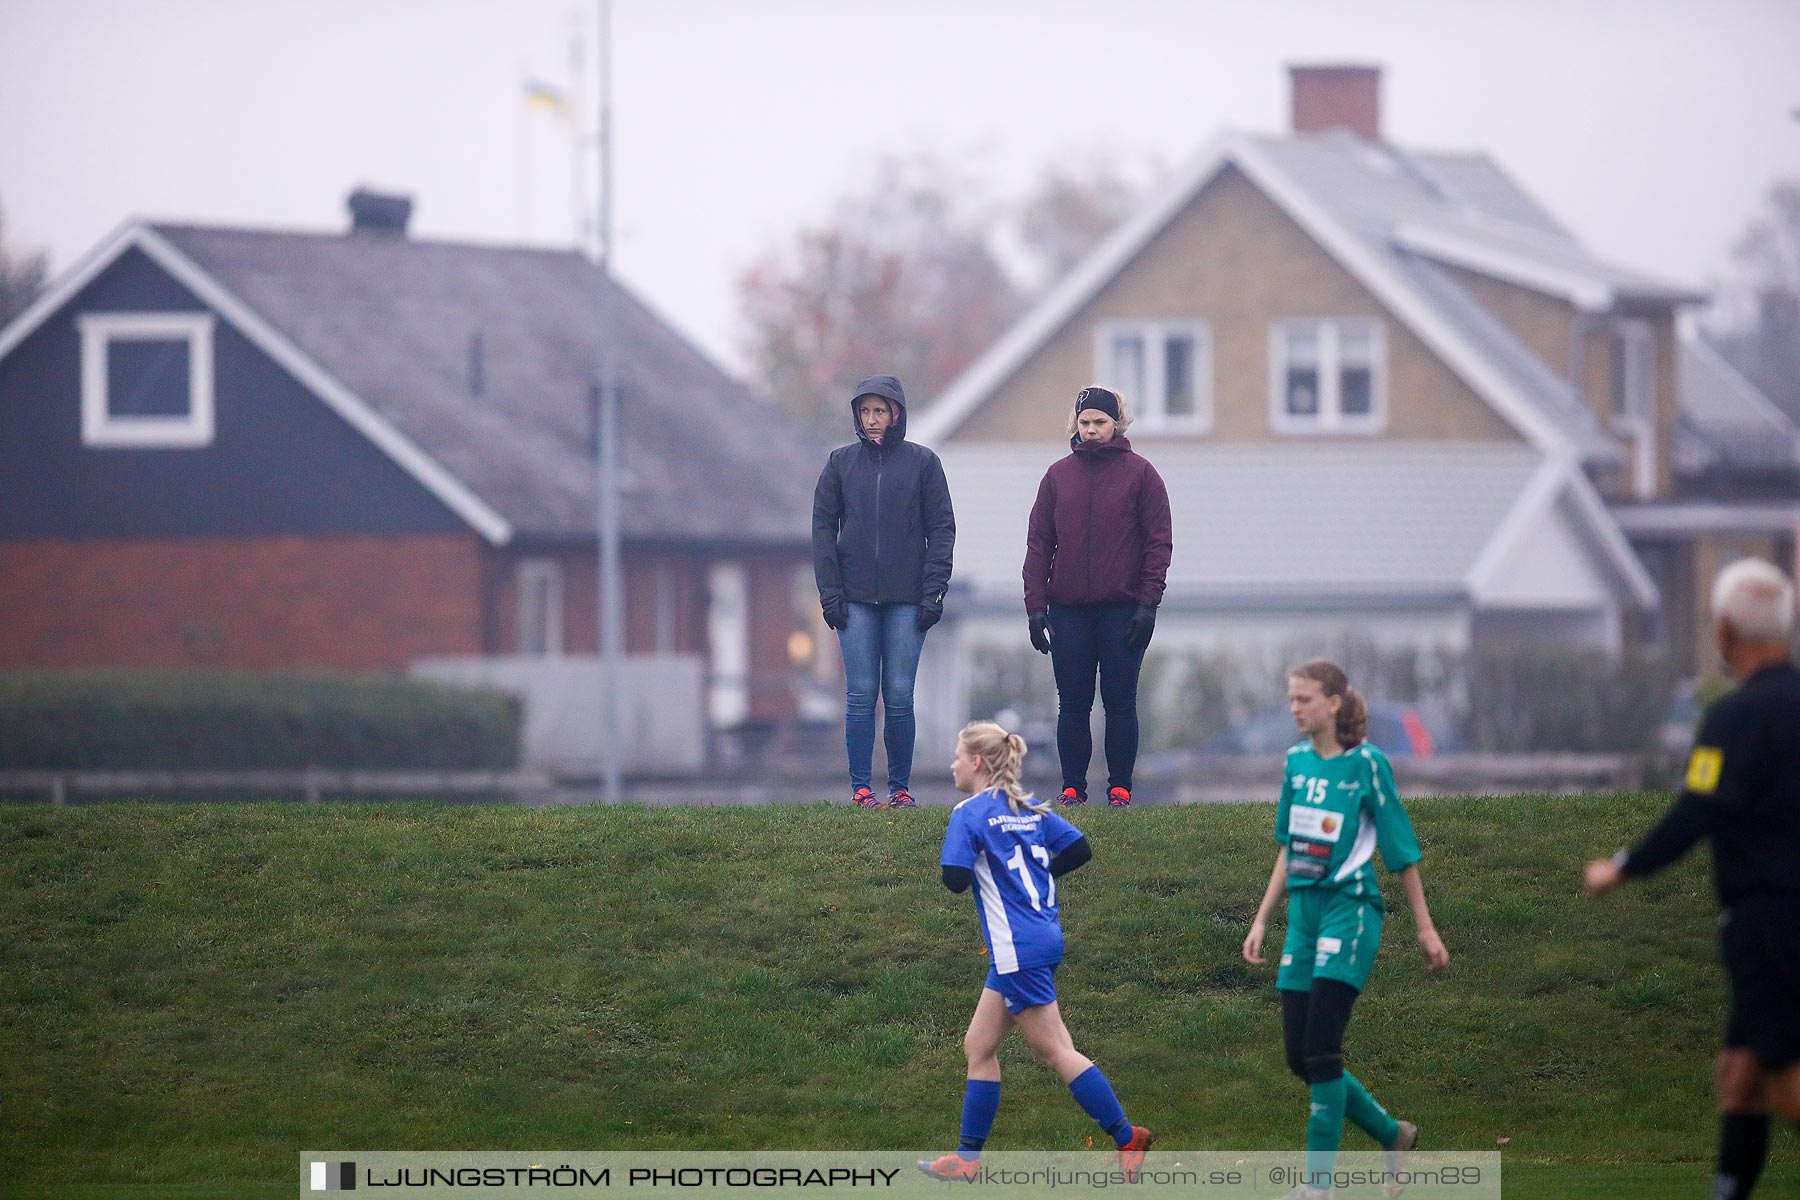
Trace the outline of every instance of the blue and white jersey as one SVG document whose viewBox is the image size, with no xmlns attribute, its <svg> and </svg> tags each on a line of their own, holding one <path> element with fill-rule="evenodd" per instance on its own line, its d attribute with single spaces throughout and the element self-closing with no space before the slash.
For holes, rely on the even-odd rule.
<svg viewBox="0 0 1800 1200">
<path fill-rule="evenodd" d="M 1056 813 L 1012 812 L 1002 791 L 990 789 L 962 801 L 951 814 L 940 863 L 971 870 L 974 896 L 994 970 L 1001 975 L 1060 962 L 1063 954 L 1063 936 L 1059 921 L 1055 880 L 1048 871 L 1053 857 L 1084 836 L 1081 831 Z"/>
</svg>

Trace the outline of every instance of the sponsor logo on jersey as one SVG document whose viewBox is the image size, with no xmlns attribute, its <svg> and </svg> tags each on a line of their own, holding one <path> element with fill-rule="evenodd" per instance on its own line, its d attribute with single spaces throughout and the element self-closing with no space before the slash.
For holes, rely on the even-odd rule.
<svg viewBox="0 0 1800 1200">
<path fill-rule="evenodd" d="M 1334 937 L 1319 937 L 1316 942 L 1316 948 L 1319 953 L 1325 955 L 1338 954 L 1342 949 L 1342 940 Z"/>
<path fill-rule="evenodd" d="M 1291 954 L 1283 954 L 1280 961 L 1280 965 L 1284 966 L 1288 966 L 1292 965 L 1293 955 Z"/>
<path fill-rule="evenodd" d="M 1696 746 L 1692 751 L 1685 781 L 1686 789 L 1696 793 L 1710 795 L 1716 791 L 1722 769 L 1722 750 L 1716 747 Z"/>
<path fill-rule="evenodd" d="M 1293 836 L 1334 843 L 1338 841 L 1342 831 L 1343 819 L 1341 814 L 1322 809 L 1297 807 L 1290 810 L 1289 834 Z"/>
<path fill-rule="evenodd" d="M 1290 853 L 1288 868 L 1290 878 L 1317 880 L 1323 878 L 1329 869 L 1325 862 L 1303 856 Z"/>
</svg>

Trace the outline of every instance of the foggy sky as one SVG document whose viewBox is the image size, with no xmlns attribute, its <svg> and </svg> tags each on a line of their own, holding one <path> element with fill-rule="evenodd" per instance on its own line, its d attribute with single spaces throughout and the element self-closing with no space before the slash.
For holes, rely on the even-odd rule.
<svg viewBox="0 0 1800 1200">
<path fill-rule="evenodd" d="M 1682 283 L 1709 285 L 1726 269 L 1730 247 L 1777 176 L 1800 176 L 1800 4 L 1784 0 L 1524 0 L 1437 3 L 1364 0 L 984 0 L 615 0 L 617 265 L 624 280 L 728 366 L 739 366 L 733 282 L 760 250 L 824 212 L 881 154 L 931 148 L 961 155 L 996 194 L 1016 194 L 1054 157 L 1105 147 L 1179 166 L 1224 128 L 1278 133 L 1287 125 L 1287 62 L 1356 60 L 1384 66 L 1383 127 L 1401 146 L 1487 150 L 1596 252 Z M 594 4 L 543 0 L 0 0 L 0 202 L 14 247 L 47 249 L 60 272 L 129 216 L 330 232 L 344 228 L 343 196 L 357 183 L 413 193 L 417 237 L 564 244 L 572 240 L 570 148 L 556 117 L 524 108 L 522 77 L 568 85 L 571 31 L 579 26 L 591 61 Z"/>
</svg>

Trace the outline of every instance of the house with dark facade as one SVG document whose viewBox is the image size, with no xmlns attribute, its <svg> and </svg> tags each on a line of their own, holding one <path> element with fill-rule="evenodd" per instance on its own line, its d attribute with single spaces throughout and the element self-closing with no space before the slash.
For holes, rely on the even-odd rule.
<svg viewBox="0 0 1800 1200">
<path fill-rule="evenodd" d="M 422 241 L 407 235 L 410 201 L 358 192 L 347 233 L 290 233 L 131 221 L 96 248 L 0 334 L 0 668 L 204 666 L 402 670 L 426 658 L 592 655 L 597 644 L 596 335 L 603 288 L 617 325 L 626 652 L 699 658 L 715 720 L 779 722 L 793 715 L 803 677 L 827 647 L 811 592 L 808 512 L 819 456 L 774 407 L 722 371 L 624 287 L 576 252 Z"/>
</svg>

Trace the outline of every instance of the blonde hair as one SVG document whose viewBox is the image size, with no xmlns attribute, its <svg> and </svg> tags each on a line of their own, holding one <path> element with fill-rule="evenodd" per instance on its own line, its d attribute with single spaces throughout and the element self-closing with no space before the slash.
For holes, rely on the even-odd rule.
<svg viewBox="0 0 1800 1200">
<path fill-rule="evenodd" d="M 1794 589 L 1788 578 L 1769 562 L 1749 556 L 1735 561 L 1723 569 L 1715 580 L 1710 604 L 1715 616 L 1725 618 L 1739 637 L 1754 641 L 1785 641 L 1791 636 L 1795 622 Z"/>
<path fill-rule="evenodd" d="M 1133 420 L 1130 403 L 1124 393 L 1115 388 L 1109 387 L 1105 389 L 1110 392 L 1117 398 L 1120 414 L 1116 427 L 1116 434 L 1125 434 Z M 1078 430 L 1077 420 L 1079 415 L 1079 410 L 1072 410 L 1068 418 L 1065 433 L 1069 437 L 1074 437 Z"/>
<path fill-rule="evenodd" d="M 1022 765 L 1028 747 L 1021 735 L 1007 731 L 995 722 L 976 720 L 967 724 L 959 733 L 959 741 L 973 755 L 979 757 L 988 771 L 988 786 L 1002 790 L 1012 811 L 1017 813 L 1025 809 L 1040 813 L 1051 812 L 1048 805 L 1038 802 L 1021 784 Z"/>
</svg>

